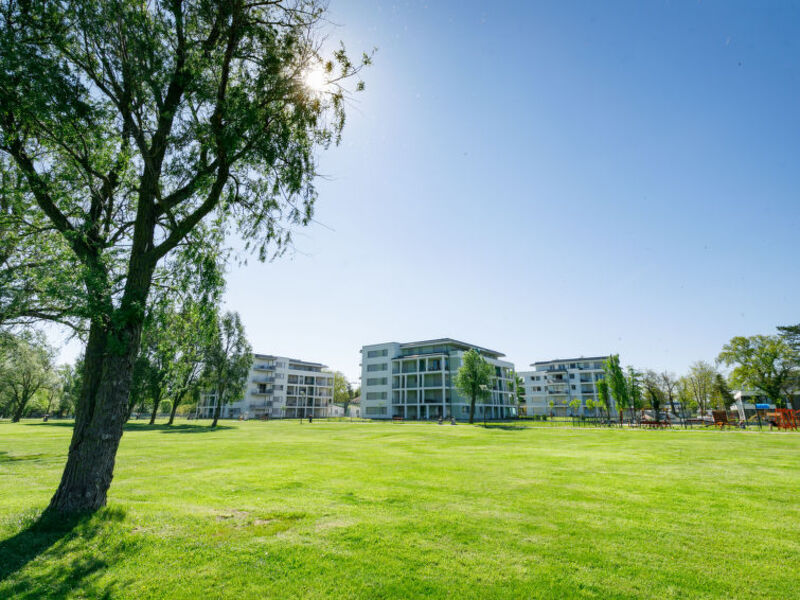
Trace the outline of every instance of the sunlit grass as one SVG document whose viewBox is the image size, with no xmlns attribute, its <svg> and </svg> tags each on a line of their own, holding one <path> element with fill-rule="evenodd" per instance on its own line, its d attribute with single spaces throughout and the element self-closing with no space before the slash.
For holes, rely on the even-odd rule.
<svg viewBox="0 0 800 600">
<path fill-rule="evenodd" d="M 215 432 L 193 421 L 173 429 L 132 425 L 124 436 L 107 509 L 92 518 L 66 524 L 33 524 L 57 485 L 72 430 L 58 423 L 0 424 L 0 540 L 0 597 L 151 598 L 405 598 L 576 597 L 599 598 L 785 598 L 798 596 L 797 561 L 800 552 L 800 435 L 709 431 L 623 431 L 615 429 L 499 428 L 404 423 L 292 422 L 227 423 Z"/>
</svg>

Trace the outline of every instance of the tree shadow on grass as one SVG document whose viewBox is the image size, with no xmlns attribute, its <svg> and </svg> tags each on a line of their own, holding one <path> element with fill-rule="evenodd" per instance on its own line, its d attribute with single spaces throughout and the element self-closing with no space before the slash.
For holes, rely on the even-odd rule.
<svg viewBox="0 0 800 600">
<path fill-rule="evenodd" d="M 188 424 L 169 425 L 163 424 L 157 424 L 151 425 L 143 423 L 128 422 L 125 426 L 125 431 L 159 431 L 163 433 L 206 433 L 231 429 L 231 426 L 221 425 L 217 425 L 214 429 L 210 425 Z"/>
<path fill-rule="evenodd" d="M 169 425 L 163 423 L 151 425 L 145 422 L 128 421 L 125 426 L 125 431 L 160 431 L 163 433 L 204 433 L 232 429 L 231 426 L 223 425 L 219 425 L 212 429 L 210 425 L 190 424 L 186 423 Z M 49 422 L 25 423 L 24 426 L 41 427 L 67 427 L 72 428 L 74 424 L 71 420 L 67 422 Z"/>
<path fill-rule="evenodd" d="M 33 426 L 34 427 L 63 427 L 74 428 L 74 420 L 60 421 L 54 421 L 50 420 L 52 421 L 44 422 L 24 423 L 23 425 L 27 427 Z"/>
<path fill-rule="evenodd" d="M 487 424 L 483 427 L 487 429 L 512 430 L 524 430 L 529 429 L 529 427 L 521 425 L 499 424 Z"/>
<path fill-rule="evenodd" d="M 31 515 L 20 520 L 23 527 L 17 534 L 0 542 L 0 597 L 26 599 L 48 597 L 65 597 L 71 592 L 81 591 L 86 597 L 107 598 L 121 587 L 115 582 L 98 581 L 109 566 L 123 559 L 123 555 L 135 550 L 130 543 L 126 544 L 120 524 L 126 515 L 123 510 L 106 508 L 96 513 L 68 516 L 45 512 L 34 520 Z"/>
</svg>

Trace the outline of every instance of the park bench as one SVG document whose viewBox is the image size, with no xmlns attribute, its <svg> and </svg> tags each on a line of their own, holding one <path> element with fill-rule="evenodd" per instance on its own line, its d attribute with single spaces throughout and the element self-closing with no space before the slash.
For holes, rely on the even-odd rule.
<svg viewBox="0 0 800 600">
<path fill-rule="evenodd" d="M 393 416 L 392 419 L 393 422 L 400 422 L 404 421 L 404 418 L 401 416 Z"/>
</svg>

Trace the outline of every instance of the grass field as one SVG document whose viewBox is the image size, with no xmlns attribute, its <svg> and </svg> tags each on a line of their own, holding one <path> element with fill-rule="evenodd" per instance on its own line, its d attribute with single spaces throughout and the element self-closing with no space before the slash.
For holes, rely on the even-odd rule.
<svg viewBox="0 0 800 600">
<path fill-rule="evenodd" d="M 225 423 L 216 432 L 194 422 L 169 428 L 131 425 L 123 438 L 107 508 L 91 518 L 63 525 L 32 525 L 57 485 L 71 432 L 69 424 L 32 422 L 0 425 L 0 598 L 329 598 L 800 598 L 800 435 L 741 432 L 531 428 L 325 422 L 292 422 Z"/>
</svg>

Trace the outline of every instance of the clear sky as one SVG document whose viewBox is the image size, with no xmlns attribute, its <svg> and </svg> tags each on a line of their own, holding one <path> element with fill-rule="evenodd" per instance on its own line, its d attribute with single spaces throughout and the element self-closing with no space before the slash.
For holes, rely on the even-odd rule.
<svg viewBox="0 0 800 600">
<path fill-rule="evenodd" d="M 331 0 L 330 41 L 342 39 L 353 54 L 378 46 L 373 66 L 365 74 L 367 88 L 350 108 L 342 145 L 322 155 L 316 224 L 296 234 L 296 254 L 265 265 L 254 260 L 229 272 L 226 307 L 240 312 L 255 350 L 324 362 L 358 381 L 361 344 L 452 337 L 502 351 L 522 370 L 535 360 L 620 352 L 623 364 L 681 372 L 696 359 L 712 360 L 730 336 L 774 332 L 775 325 L 800 322 L 800 2 L 713 1 L 601 2 L 407 1 Z"/>
</svg>

